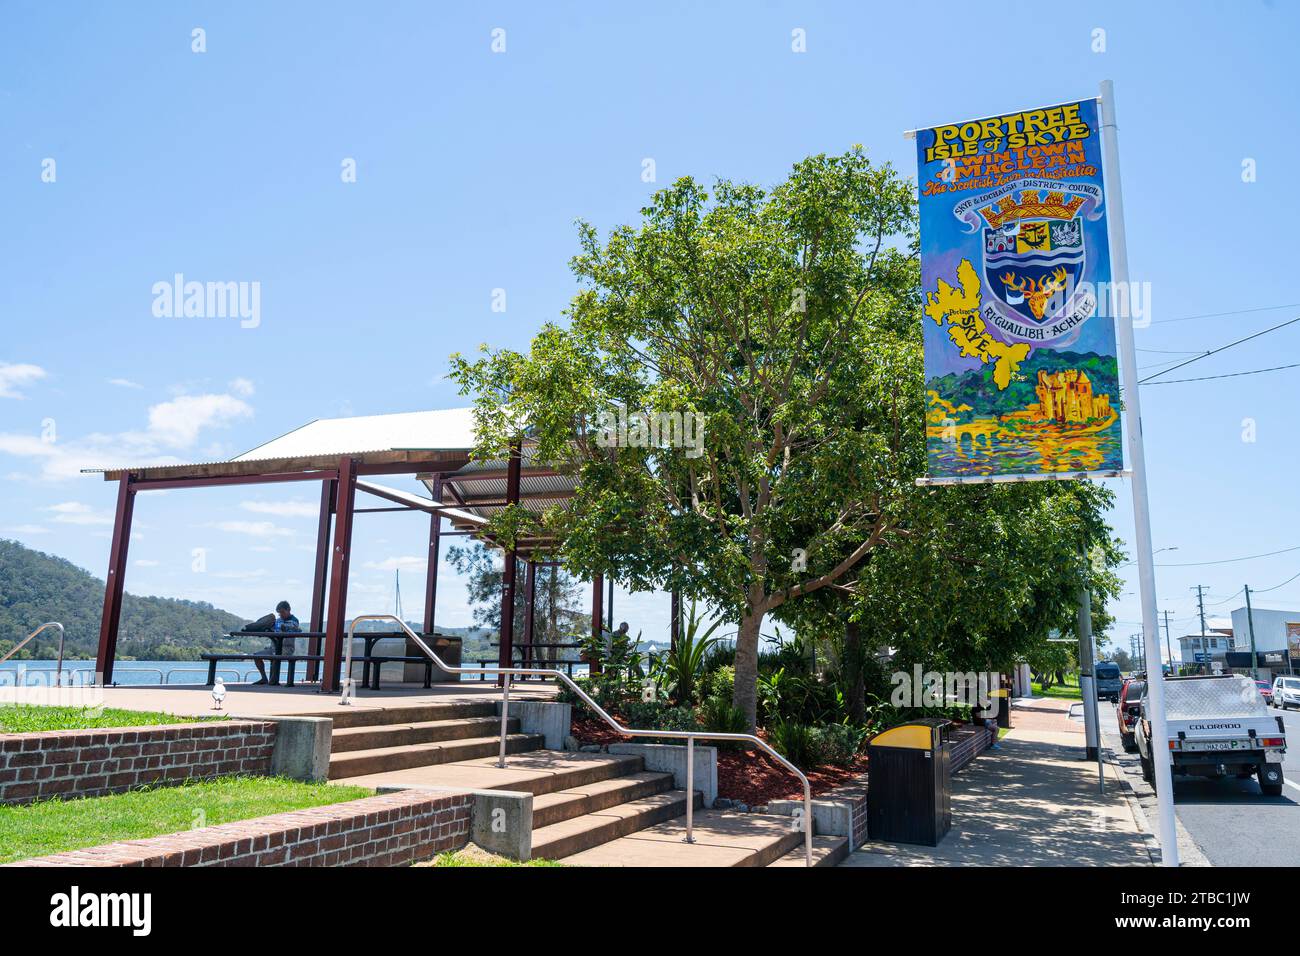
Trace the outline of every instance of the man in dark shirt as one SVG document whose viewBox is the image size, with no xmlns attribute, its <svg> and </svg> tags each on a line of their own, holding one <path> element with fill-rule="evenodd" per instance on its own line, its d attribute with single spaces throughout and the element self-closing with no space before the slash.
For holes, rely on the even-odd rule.
<svg viewBox="0 0 1300 956">
<path fill-rule="evenodd" d="M 244 630 L 257 632 L 266 631 L 278 633 L 300 632 L 301 628 L 298 619 L 292 614 L 290 604 L 285 600 L 276 605 L 275 615 L 267 615 L 246 626 Z M 259 657 L 253 661 L 261 677 L 254 684 L 268 684 L 268 677 L 263 661 Z M 283 641 L 284 652 L 292 655 L 294 640 L 290 638 Z M 274 643 L 270 649 L 273 653 L 275 649 Z"/>
</svg>

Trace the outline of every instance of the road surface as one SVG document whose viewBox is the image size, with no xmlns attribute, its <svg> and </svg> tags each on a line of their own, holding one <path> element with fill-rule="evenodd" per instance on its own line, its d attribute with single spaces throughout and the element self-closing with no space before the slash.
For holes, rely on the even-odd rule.
<svg viewBox="0 0 1300 956">
<path fill-rule="evenodd" d="M 1270 713 L 1283 717 L 1289 746 L 1282 766 L 1286 783 L 1282 797 L 1263 797 L 1256 780 L 1177 778 L 1174 790 L 1176 815 L 1181 826 L 1180 845 L 1194 852 L 1184 852 L 1185 863 L 1207 863 L 1214 866 L 1295 866 L 1300 863 L 1300 712 L 1270 708 Z M 1117 757 L 1154 829 L 1156 814 L 1155 794 L 1142 778 L 1136 754 L 1124 754 L 1120 740 L 1114 704 L 1099 702 L 1100 720 L 1106 744 Z M 1189 839 L 1194 847 L 1184 846 Z"/>
</svg>

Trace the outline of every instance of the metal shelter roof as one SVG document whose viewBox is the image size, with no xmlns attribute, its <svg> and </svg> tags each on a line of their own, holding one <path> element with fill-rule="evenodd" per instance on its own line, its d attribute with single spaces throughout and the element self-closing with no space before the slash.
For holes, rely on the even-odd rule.
<svg viewBox="0 0 1300 956">
<path fill-rule="evenodd" d="M 476 443 L 472 408 L 449 409 L 314 420 L 229 460 L 86 470 L 114 481 L 128 474 L 140 482 L 217 483 L 224 479 L 253 482 L 292 472 L 300 473 L 336 470 L 340 458 L 349 457 L 359 461 L 358 474 L 414 474 L 431 492 L 430 498 L 359 482 L 357 488 L 418 510 L 438 510 L 459 531 L 479 532 L 486 520 L 507 507 L 508 460 L 470 461 L 470 453 Z M 526 440 L 521 447 L 519 503 L 537 513 L 555 505 L 565 506 L 576 490 L 576 481 L 547 463 L 536 461 L 532 445 Z M 533 539 L 522 546 L 530 551 L 544 542 Z"/>
</svg>

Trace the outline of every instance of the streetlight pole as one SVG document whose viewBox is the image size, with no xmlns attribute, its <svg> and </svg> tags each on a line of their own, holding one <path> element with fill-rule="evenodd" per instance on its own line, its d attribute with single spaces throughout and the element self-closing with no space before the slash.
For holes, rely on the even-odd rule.
<svg viewBox="0 0 1300 956">
<path fill-rule="evenodd" d="M 1132 316 L 1130 286 L 1113 82 L 1105 79 L 1100 85 L 1100 129 L 1104 155 L 1105 198 L 1110 208 L 1108 216 L 1112 275 L 1111 302 L 1117 337 L 1117 350 L 1125 386 L 1122 397 L 1127 419 L 1127 447 L 1133 505 L 1136 555 L 1138 560 L 1144 643 L 1148 657 L 1159 657 L 1155 575 L 1143 431 Z M 1172 796 L 1172 767 L 1168 746 L 1163 672 L 1150 673 L 1148 668 L 1147 699 L 1153 740 L 1154 776 L 1157 786 L 1158 831 L 1163 865 L 1179 866 L 1177 835 Z"/>
</svg>

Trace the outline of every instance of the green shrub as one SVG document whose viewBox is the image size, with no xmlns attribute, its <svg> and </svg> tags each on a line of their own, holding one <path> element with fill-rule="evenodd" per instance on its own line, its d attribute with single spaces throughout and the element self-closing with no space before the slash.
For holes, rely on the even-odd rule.
<svg viewBox="0 0 1300 956">
<path fill-rule="evenodd" d="M 813 729 L 814 747 L 823 761 L 845 768 L 850 767 L 868 735 L 868 729 L 847 724 L 830 724 Z"/>
<path fill-rule="evenodd" d="M 622 712 L 625 718 L 625 725 L 632 729 L 660 729 L 663 719 L 664 712 L 668 709 L 667 705 L 659 701 L 646 702 L 637 700 L 625 705 Z"/>
<path fill-rule="evenodd" d="M 677 731 L 697 731 L 702 729 L 696 716 L 694 708 L 688 707 L 665 707 L 661 713 L 658 725 L 655 729 Z M 659 742 L 685 745 L 685 741 L 676 738 L 664 738 Z"/>
<path fill-rule="evenodd" d="M 818 747 L 818 740 L 813 727 L 793 720 L 779 719 L 768 727 L 771 745 L 786 758 L 801 769 L 814 766 L 822 762 L 822 757 Z"/>
<path fill-rule="evenodd" d="M 733 699 L 735 675 L 733 665 L 728 664 L 716 668 L 703 679 L 702 686 L 702 694 L 705 699 L 713 697 L 723 698 L 729 701 Z"/>
<path fill-rule="evenodd" d="M 733 706 L 731 697 L 729 692 L 726 696 L 715 694 L 706 698 L 700 710 L 700 719 L 704 729 L 724 733 L 738 733 L 742 734 L 747 732 L 747 723 L 741 710 Z M 721 749 L 745 749 L 746 745 L 738 742 L 715 741 L 711 744 Z"/>
</svg>

